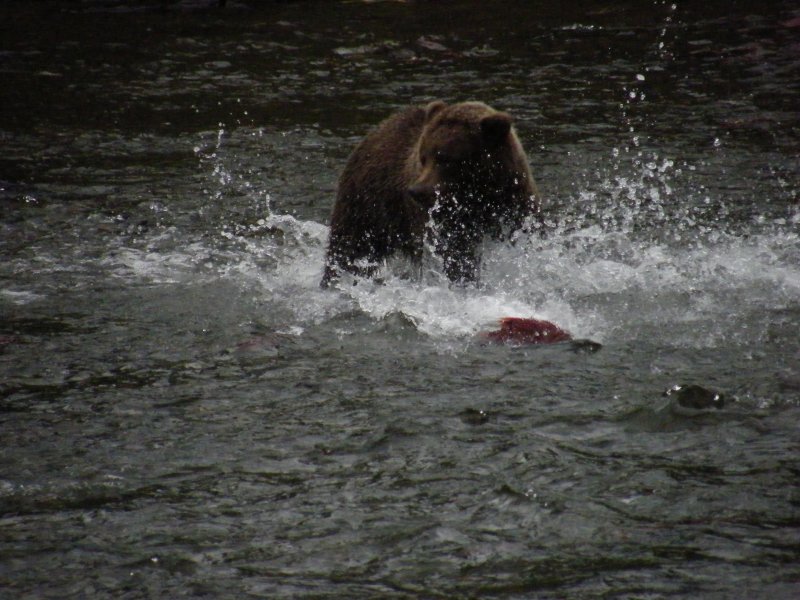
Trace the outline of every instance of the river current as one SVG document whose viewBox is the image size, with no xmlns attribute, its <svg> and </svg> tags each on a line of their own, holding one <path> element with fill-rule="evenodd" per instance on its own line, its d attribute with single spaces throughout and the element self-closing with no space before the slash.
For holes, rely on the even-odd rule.
<svg viewBox="0 0 800 600">
<path fill-rule="evenodd" d="M 320 2 L 98 2 L 7 2 L 0 9 L 0 594 L 10 598 L 796 598 L 800 587 L 800 14 L 792 2 Z M 318 288 L 337 177 L 357 140 L 393 110 L 435 99 L 483 101 L 511 113 L 545 201 L 547 233 L 487 246 L 479 285 L 452 287 L 431 256 L 410 280 L 402 264 L 387 264 L 378 282 L 346 280 L 330 291 Z M 600 346 L 564 343 L 547 346 L 486 345 L 480 336 L 507 315 L 545 318 Z M 673 386 L 696 386 L 724 400 L 701 409 L 680 403 Z"/>
</svg>

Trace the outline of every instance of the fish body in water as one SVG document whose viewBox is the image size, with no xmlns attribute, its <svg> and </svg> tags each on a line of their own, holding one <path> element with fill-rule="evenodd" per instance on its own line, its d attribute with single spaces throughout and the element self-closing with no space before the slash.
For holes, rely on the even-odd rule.
<svg viewBox="0 0 800 600">
<path fill-rule="evenodd" d="M 480 335 L 485 339 L 497 343 L 517 344 L 521 345 L 554 343 L 572 340 L 572 336 L 566 331 L 549 321 L 531 318 L 511 317 L 504 317 L 499 322 L 500 328 L 495 331 L 484 332 Z"/>
</svg>

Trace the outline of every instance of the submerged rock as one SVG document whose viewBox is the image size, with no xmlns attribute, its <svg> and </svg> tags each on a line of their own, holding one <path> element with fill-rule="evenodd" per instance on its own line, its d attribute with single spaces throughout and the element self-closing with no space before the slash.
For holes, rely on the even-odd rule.
<svg viewBox="0 0 800 600">
<path fill-rule="evenodd" d="M 472 408 L 467 408 L 459 414 L 460 419 L 466 424 L 476 426 L 485 424 L 490 420 L 490 416 L 485 410 Z"/>
<path fill-rule="evenodd" d="M 669 397 L 675 401 L 679 407 L 686 409 L 695 410 L 720 409 L 724 407 L 724 396 L 720 392 L 695 384 L 674 385 L 664 392 L 664 396 Z"/>
</svg>

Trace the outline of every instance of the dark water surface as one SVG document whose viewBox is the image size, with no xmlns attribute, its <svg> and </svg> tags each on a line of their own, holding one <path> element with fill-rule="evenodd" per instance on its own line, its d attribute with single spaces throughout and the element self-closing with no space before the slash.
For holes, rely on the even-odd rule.
<svg viewBox="0 0 800 600">
<path fill-rule="evenodd" d="M 208 9 L 205 2 L 4 2 L 0 9 L 0 594 L 9 598 L 335 597 L 340 598 L 796 598 L 800 590 L 800 12 L 794 2 L 563 2 L 230 2 L 226 9 Z M 387 267 L 381 282 L 318 289 L 336 179 L 351 148 L 370 126 L 404 104 L 476 98 L 511 112 L 546 200 L 551 234 L 488 249 L 479 287 L 450 288 L 431 258 L 419 280 L 408 281 Z M 474 335 L 506 315 L 543 317 L 604 345 L 598 353 L 565 345 L 536 348 L 483 346 Z M 725 394 L 723 408 L 689 409 L 662 393 L 675 384 L 696 384 Z"/>
</svg>

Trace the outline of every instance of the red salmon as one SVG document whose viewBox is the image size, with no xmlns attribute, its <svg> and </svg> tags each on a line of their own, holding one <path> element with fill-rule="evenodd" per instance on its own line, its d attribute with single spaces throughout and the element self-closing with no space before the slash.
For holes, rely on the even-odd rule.
<svg viewBox="0 0 800 600">
<path fill-rule="evenodd" d="M 566 331 L 549 321 L 530 318 L 506 317 L 499 320 L 500 330 L 484 332 L 480 335 L 487 340 L 498 343 L 525 344 L 542 344 L 553 343 L 571 340 L 572 336 Z"/>
</svg>

